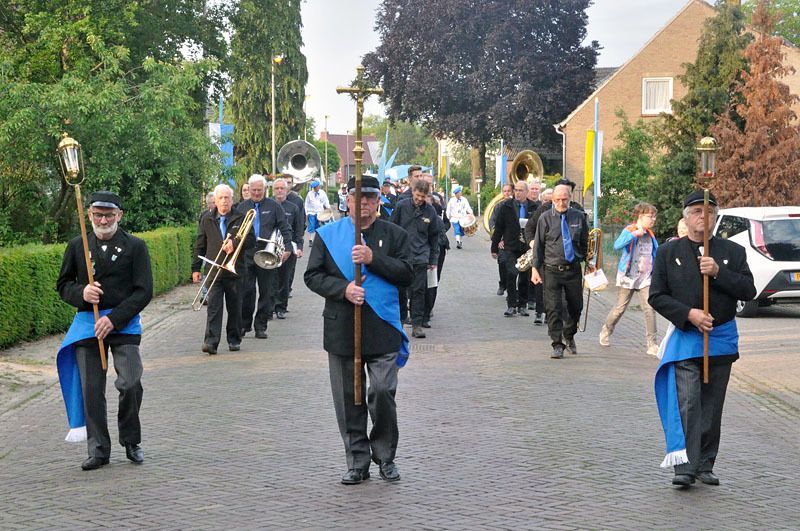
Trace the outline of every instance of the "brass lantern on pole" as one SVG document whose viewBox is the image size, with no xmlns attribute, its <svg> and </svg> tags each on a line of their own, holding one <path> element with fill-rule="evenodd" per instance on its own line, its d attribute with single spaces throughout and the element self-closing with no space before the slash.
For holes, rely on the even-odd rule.
<svg viewBox="0 0 800 531">
<path fill-rule="evenodd" d="M 717 141 L 712 137 L 703 137 L 695 149 L 700 153 L 701 163 L 701 174 L 703 178 L 713 178 L 715 175 L 715 155 L 718 148 Z"/>
<path fill-rule="evenodd" d="M 83 168 L 84 166 L 83 162 L 82 149 L 79 143 L 71 137 L 65 131 L 62 136 L 57 148 L 58 157 L 61 171 L 67 183 L 72 186 L 79 186 L 83 181 L 85 176 Z"/>
</svg>

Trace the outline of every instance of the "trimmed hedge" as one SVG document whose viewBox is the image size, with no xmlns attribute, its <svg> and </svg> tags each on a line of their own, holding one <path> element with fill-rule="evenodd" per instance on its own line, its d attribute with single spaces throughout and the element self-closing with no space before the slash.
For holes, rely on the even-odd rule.
<svg viewBox="0 0 800 531">
<path fill-rule="evenodd" d="M 55 288 L 66 244 L 39 245 L 32 244 L 18 247 L 0 249 L 0 350 L 20 341 L 29 340 L 64 331 L 70 326 L 76 309 L 62 302 Z M 150 254 L 154 285 L 154 296 L 191 280 L 191 262 L 196 226 L 175 228 L 163 228 L 136 235 L 146 242 Z"/>
</svg>

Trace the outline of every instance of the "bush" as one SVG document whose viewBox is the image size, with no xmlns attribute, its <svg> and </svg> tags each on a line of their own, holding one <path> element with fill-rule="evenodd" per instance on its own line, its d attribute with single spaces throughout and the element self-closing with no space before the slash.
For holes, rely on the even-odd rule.
<svg viewBox="0 0 800 531">
<path fill-rule="evenodd" d="M 0 348 L 5 348 L 20 341 L 35 339 L 50 334 L 65 331 L 69 326 L 75 313 L 75 308 L 62 302 L 55 288 L 66 244 L 47 245 L 32 244 L 0 250 Z M 164 228 L 138 235 L 148 246 L 152 265 L 155 296 L 190 280 L 195 227 Z"/>
</svg>

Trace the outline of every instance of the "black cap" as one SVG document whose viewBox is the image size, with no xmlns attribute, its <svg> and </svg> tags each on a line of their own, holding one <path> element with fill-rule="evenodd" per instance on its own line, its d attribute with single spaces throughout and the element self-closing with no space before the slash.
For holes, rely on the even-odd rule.
<svg viewBox="0 0 800 531">
<path fill-rule="evenodd" d="M 361 193 L 380 193 L 380 185 L 378 180 L 375 176 L 363 175 L 361 179 Z M 355 184 L 356 180 L 355 177 L 351 177 L 348 181 L 347 186 L 349 192 L 355 191 Z"/>
<path fill-rule="evenodd" d="M 692 205 L 704 202 L 704 190 L 695 190 L 685 197 L 683 204 L 684 208 Z M 709 204 L 714 206 L 718 206 L 716 199 L 713 194 L 714 193 L 709 192 Z"/>
<path fill-rule="evenodd" d="M 119 196 L 109 191 L 96 191 L 91 194 L 89 202 L 90 206 L 106 208 L 114 208 L 121 209 L 121 201 Z"/>
</svg>

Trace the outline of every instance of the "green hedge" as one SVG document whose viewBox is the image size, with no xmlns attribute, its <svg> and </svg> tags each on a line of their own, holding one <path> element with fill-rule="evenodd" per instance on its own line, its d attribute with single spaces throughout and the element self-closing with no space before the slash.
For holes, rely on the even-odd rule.
<svg viewBox="0 0 800 531">
<path fill-rule="evenodd" d="M 0 249 L 0 348 L 5 348 L 20 341 L 35 339 L 47 335 L 64 331 L 69 327 L 75 312 L 75 308 L 62 302 L 55 288 L 66 244 L 39 245 L 31 244 L 18 247 Z M 151 259 L 154 281 L 154 295 L 159 294 L 190 280 L 192 252 L 196 228 L 190 227 L 166 228 L 138 234 L 147 244 Z"/>
</svg>

